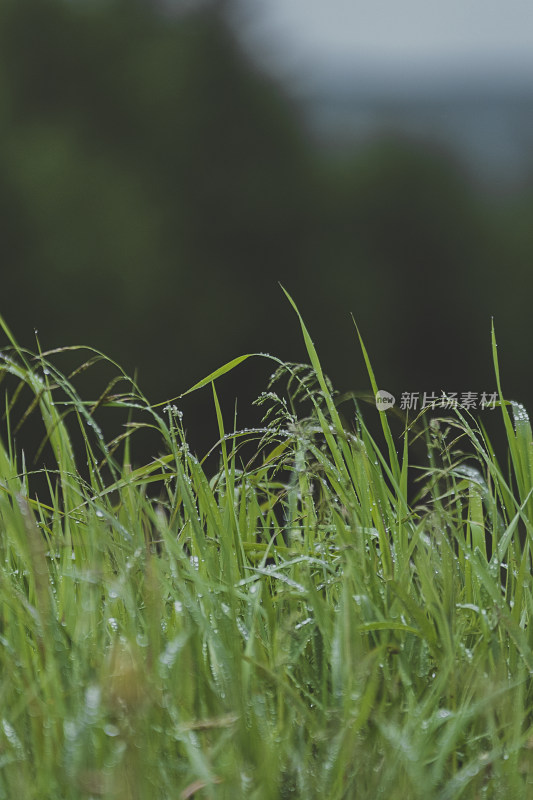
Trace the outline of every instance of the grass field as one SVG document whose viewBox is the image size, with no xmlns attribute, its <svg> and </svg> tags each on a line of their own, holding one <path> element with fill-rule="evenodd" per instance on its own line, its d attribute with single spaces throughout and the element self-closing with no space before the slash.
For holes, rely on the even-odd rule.
<svg viewBox="0 0 533 800">
<path fill-rule="evenodd" d="M 503 400 L 494 346 L 500 413 L 508 444 L 507 463 L 498 463 L 482 424 L 460 410 L 446 420 L 422 415 L 399 437 L 391 432 L 385 411 L 379 444 L 372 438 L 356 403 L 342 416 L 303 321 L 310 368 L 276 363 L 276 381 L 261 399 L 265 426 L 255 431 L 233 432 L 234 420 L 223 420 L 216 390 L 217 378 L 247 358 L 237 359 L 192 388 L 212 392 L 220 433 L 219 466 L 212 470 L 188 450 L 178 400 L 152 407 L 136 387 L 122 394 L 113 383 L 98 400 L 82 401 L 49 356 L 28 354 L 15 346 L 5 325 L 0 377 L 5 388 L 0 463 L 0 798 L 23 800 L 238 798 L 253 800 L 288 798 L 439 800 L 533 797 L 532 626 L 533 438 L 526 410 Z M 32 491 L 34 477 L 13 445 L 18 423 L 40 415 L 55 462 L 45 473 L 50 490 L 39 498 Z M 124 409 L 136 419 L 107 444 L 96 421 L 104 405 Z M 160 457 L 142 467 L 129 467 L 140 425 L 159 437 Z M 418 474 L 417 495 L 412 495 L 411 447 L 414 437 L 423 437 L 428 457 Z"/>
</svg>

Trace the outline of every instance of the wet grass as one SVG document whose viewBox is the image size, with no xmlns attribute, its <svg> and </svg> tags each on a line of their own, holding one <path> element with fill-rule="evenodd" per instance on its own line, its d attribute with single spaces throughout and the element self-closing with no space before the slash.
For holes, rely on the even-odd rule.
<svg viewBox="0 0 533 800">
<path fill-rule="evenodd" d="M 5 333 L 0 372 L 5 387 L 4 438 L 0 445 L 0 798 L 39 799 L 245 798 L 249 800 L 372 798 L 529 798 L 533 792 L 531 572 L 533 441 L 526 409 L 499 399 L 508 442 L 508 462 L 500 466 L 482 425 L 460 410 L 446 419 L 417 419 L 398 438 L 382 411 L 383 442 L 375 443 L 356 404 L 352 410 L 353 430 L 347 430 L 308 333 L 302 322 L 311 368 L 276 363 L 275 383 L 261 399 L 266 420 L 260 430 L 235 433 L 223 418 L 216 390 L 217 377 L 241 363 L 238 358 L 193 388 L 211 392 L 219 426 L 220 468 L 212 470 L 189 451 L 179 409 L 172 403 L 152 407 L 134 385 L 124 393 L 112 382 L 97 401 L 83 402 L 49 356 L 26 354 Z M 54 462 L 46 473 L 49 498 L 35 497 L 32 475 L 13 444 L 16 425 L 39 414 Z M 160 456 L 140 468 L 129 466 L 136 433 L 142 425 L 158 437 Z M 135 415 L 135 420 L 107 443 L 96 422 L 100 408 L 111 406 Z M 418 497 L 409 497 L 411 444 L 416 435 L 425 439 L 429 460 L 420 474 Z M 72 444 L 74 432 L 83 444 L 83 459 Z"/>
</svg>

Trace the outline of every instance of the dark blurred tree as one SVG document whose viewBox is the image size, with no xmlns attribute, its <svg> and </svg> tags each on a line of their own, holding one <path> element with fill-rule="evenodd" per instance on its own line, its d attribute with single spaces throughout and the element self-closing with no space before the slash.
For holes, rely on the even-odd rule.
<svg viewBox="0 0 533 800">
<path fill-rule="evenodd" d="M 131 369 L 136 361 L 151 381 L 164 374 L 156 389 L 172 392 L 164 365 L 172 348 L 189 381 L 196 361 L 214 367 L 218 360 L 243 349 L 243 330 L 251 341 L 244 346 L 266 348 L 275 328 L 265 335 L 271 316 L 270 302 L 280 300 L 276 280 L 288 282 L 300 257 L 309 188 L 308 152 L 295 115 L 278 87 L 251 68 L 224 19 L 221 4 L 213 3 L 192 15 L 169 17 L 147 2 L 68 3 L 57 0 L 6 0 L 0 11 L 0 74 L 2 126 L 0 164 L 0 198 L 12 198 L 17 222 L 3 238 L 2 269 L 11 276 L 8 319 L 23 337 L 36 325 L 48 346 L 80 339 L 106 349 Z M 160 349 L 160 364 L 152 355 Z"/>
<path fill-rule="evenodd" d="M 442 389 L 476 380 L 476 368 L 479 363 L 479 347 L 484 347 L 489 357 L 490 315 L 482 319 L 482 287 L 473 280 L 477 264 L 489 265 L 494 241 L 493 220 L 480 193 L 451 155 L 437 148 L 387 135 L 331 163 L 326 182 L 331 200 L 324 227 L 324 242 L 329 242 L 328 288 L 322 295 L 322 302 L 333 296 L 351 310 L 378 365 L 383 365 L 382 380 L 406 391 Z M 350 335 L 349 324 L 344 322 L 345 337 Z"/>
</svg>

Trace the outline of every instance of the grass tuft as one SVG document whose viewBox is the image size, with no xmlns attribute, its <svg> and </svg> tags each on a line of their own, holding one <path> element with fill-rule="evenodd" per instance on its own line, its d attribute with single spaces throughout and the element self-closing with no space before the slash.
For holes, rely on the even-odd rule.
<svg viewBox="0 0 533 800">
<path fill-rule="evenodd" d="M 278 362 L 272 384 L 259 400 L 265 414 L 261 429 L 227 432 L 215 382 L 250 356 L 234 359 L 189 390 L 211 387 L 219 432 L 219 467 L 212 475 L 187 445 L 181 412 L 172 402 L 152 406 L 120 369 L 96 400 L 82 401 L 74 387 L 75 376 L 104 357 L 95 352 L 66 378 L 46 354 L 22 351 L 1 321 L 7 344 L 0 357 L 0 378 L 5 388 L 0 464 L 0 798 L 56 799 L 243 798 L 250 800 L 375 798 L 529 798 L 533 790 L 533 733 L 531 676 L 533 669 L 531 554 L 533 486 L 532 433 L 526 409 L 503 399 L 493 334 L 494 363 L 509 454 L 507 471 L 500 466 L 484 427 L 461 410 L 446 419 L 423 415 L 397 438 L 382 411 L 383 446 L 373 438 L 354 402 L 352 431 L 342 422 L 338 398 L 325 375 L 306 326 L 299 317 L 311 367 Z M 15 444 L 15 432 L 36 416 L 43 422 L 43 441 L 52 454 L 46 472 L 29 470 Z M 426 443 L 429 465 L 420 470 L 418 494 L 409 497 L 413 437 L 420 435 Z M 148 463 L 134 467 L 135 434 L 142 429 L 157 436 L 159 454 Z M 129 415 L 126 427 L 108 440 L 98 417 L 108 407 Z M 373 391 L 378 391 L 367 352 L 363 349 Z M 44 477 L 46 493 L 33 490 Z"/>
</svg>

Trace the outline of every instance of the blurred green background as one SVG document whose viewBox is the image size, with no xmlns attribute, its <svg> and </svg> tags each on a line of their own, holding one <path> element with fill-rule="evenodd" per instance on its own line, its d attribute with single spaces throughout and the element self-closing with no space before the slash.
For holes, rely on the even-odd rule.
<svg viewBox="0 0 533 800">
<path fill-rule="evenodd" d="M 451 152 L 389 132 L 360 144 L 327 150 L 311 136 L 303 111 L 281 86 L 252 63 L 228 22 L 228 2 L 203 3 L 197 10 L 170 15 L 148 0 L 69 2 L 58 0 L 2 0 L 0 7 L 0 311 L 21 342 L 34 349 L 36 328 L 43 349 L 83 343 L 103 350 L 131 373 L 137 371 L 141 387 L 154 403 L 177 395 L 221 364 L 245 352 L 267 351 L 286 359 L 307 359 L 296 320 L 277 283 L 281 282 L 293 295 L 312 333 L 328 373 L 340 391 L 369 389 L 350 313 L 363 333 L 380 385 L 399 397 L 403 391 L 492 391 L 495 387 L 490 348 L 491 314 L 495 317 L 506 394 L 527 404 L 533 387 L 530 371 L 533 183 L 525 179 L 512 191 L 492 191 L 471 176 Z M 259 415 L 248 407 L 265 385 L 273 366 L 258 359 L 222 380 L 227 415 L 238 396 L 240 425 L 254 424 Z M 212 442 L 215 428 L 211 396 L 206 391 L 186 402 L 186 427 L 200 450 Z M 92 376 L 83 391 L 91 396 Z"/>
</svg>

